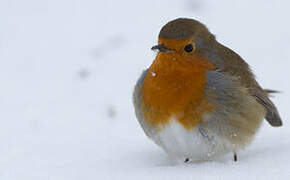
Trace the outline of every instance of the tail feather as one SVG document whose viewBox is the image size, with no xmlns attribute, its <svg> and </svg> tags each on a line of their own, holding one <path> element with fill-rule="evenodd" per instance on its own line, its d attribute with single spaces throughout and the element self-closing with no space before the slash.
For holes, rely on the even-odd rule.
<svg viewBox="0 0 290 180">
<path fill-rule="evenodd" d="M 270 94 L 281 93 L 281 91 L 274 90 L 270 89 L 262 89 L 268 94 Z"/>
</svg>

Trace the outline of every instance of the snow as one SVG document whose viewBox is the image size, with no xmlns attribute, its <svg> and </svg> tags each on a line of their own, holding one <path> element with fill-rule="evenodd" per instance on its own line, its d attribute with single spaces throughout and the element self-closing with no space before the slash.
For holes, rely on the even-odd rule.
<svg viewBox="0 0 290 180">
<path fill-rule="evenodd" d="M 0 0 L 0 180 L 40 180 L 127 179 L 286 179 L 290 177 L 289 106 L 290 93 L 289 70 L 290 26 L 288 22 L 290 2 L 279 0 L 275 1 L 251 0 L 238 1 L 224 0 L 215 1 L 205 0 L 158 1 L 148 0 L 144 1 L 82 0 L 25 0 Z M 205 23 L 218 40 L 238 53 L 250 64 L 262 86 L 282 91 L 273 100 L 279 109 L 285 125 L 281 128 L 273 128 L 265 122 L 252 145 L 238 155 L 238 162 L 233 162 L 230 155 L 216 161 L 195 163 L 187 165 L 174 165 L 164 152 L 145 136 L 136 119 L 132 103 L 132 92 L 136 81 L 144 69 L 150 65 L 156 54 L 149 49 L 157 43 L 158 32 L 165 23 L 177 17 L 191 17 Z"/>
</svg>

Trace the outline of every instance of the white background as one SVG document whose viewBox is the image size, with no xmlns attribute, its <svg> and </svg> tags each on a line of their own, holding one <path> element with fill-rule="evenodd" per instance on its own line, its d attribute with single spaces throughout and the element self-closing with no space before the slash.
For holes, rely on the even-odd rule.
<svg viewBox="0 0 290 180">
<path fill-rule="evenodd" d="M 290 46 L 289 1 L 247 0 L 240 1 L 224 0 L 183 0 L 177 1 L 167 0 L 161 1 L 149 0 L 143 1 L 81 0 L 0 0 L 0 180 L 70 180 L 125 179 L 274 179 L 286 179 L 290 177 L 290 129 L 289 125 L 290 59 L 289 50 Z M 232 162 L 232 157 L 228 156 L 217 161 L 182 165 L 175 165 L 170 162 L 166 154 L 145 136 L 135 117 L 132 102 L 132 95 L 134 84 L 143 70 L 150 65 L 156 54 L 149 49 L 156 44 L 160 28 L 169 21 L 178 17 L 194 18 L 206 24 L 218 40 L 238 53 L 250 64 L 260 84 L 265 88 L 270 88 L 283 91 L 273 99 L 279 110 L 285 125 L 281 128 L 273 128 L 265 122 L 252 145 L 240 154 L 238 163 Z"/>
</svg>

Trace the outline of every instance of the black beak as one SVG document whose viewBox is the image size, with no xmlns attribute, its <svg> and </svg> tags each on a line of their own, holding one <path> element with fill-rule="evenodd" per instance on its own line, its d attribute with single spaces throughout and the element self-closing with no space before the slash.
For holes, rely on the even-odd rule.
<svg viewBox="0 0 290 180">
<path fill-rule="evenodd" d="M 158 44 L 160 45 L 156 45 L 151 48 L 151 50 L 158 50 L 160 52 L 165 52 L 166 53 L 173 52 L 173 50 L 170 50 L 166 48 L 163 44 Z"/>
</svg>

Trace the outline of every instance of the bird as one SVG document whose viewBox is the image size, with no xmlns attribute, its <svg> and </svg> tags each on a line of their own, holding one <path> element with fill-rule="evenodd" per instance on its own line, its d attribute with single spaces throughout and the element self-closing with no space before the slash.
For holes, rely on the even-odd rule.
<svg viewBox="0 0 290 180">
<path fill-rule="evenodd" d="M 133 94 L 133 102 L 137 119 L 146 135 L 165 151 L 171 159 L 183 163 L 213 160 L 232 153 L 234 161 L 237 161 L 237 153 L 243 150 L 252 142 L 264 119 L 273 127 L 282 126 L 282 121 L 276 107 L 269 98 L 269 94 L 276 91 L 263 89 L 256 80 L 254 75 L 247 62 L 235 52 L 217 41 L 215 36 L 211 33 L 205 25 L 196 20 L 188 18 L 177 18 L 164 25 L 161 29 L 158 38 L 158 44 L 150 48 L 158 53 L 152 63 L 140 76 L 135 86 Z"/>
</svg>

